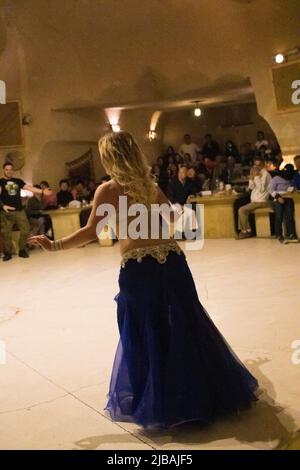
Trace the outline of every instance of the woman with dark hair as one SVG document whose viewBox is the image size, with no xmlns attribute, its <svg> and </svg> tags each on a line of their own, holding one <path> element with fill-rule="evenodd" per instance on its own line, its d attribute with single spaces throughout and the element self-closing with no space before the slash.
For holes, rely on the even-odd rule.
<svg viewBox="0 0 300 470">
<path fill-rule="evenodd" d="M 176 164 L 178 165 L 183 164 L 184 160 L 182 156 L 180 154 L 176 153 L 174 157 L 175 161 Z"/>
<path fill-rule="evenodd" d="M 152 221 L 147 230 L 148 237 L 136 238 L 125 233 L 120 236 L 120 219 L 129 228 L 127 209 L 120 213 L 121 202 L 119 197 L 125 197 L 130 209 L 134 203 L 144 204 L 146 218 L 152 215 L 153 204 L 164 204 L 172 210 L 172 205 L 154 181 L 147 161 L 131 135 L 125 132 L 107 134 L 99 140 L 99 150 L 102 164 L 112 179 L 97 189 L 91 214 L 86 226 L 71 235 L 51 243 L 45 236 L 31 237 L 31 243 L 39 244 L 47 250 L 68 249 L 83 245 L 96 238 L 98 226 L 104 218 L 97 209 L 104 204 L 117 209 L 118 218 L 117 233 L 122 257 L 119 278 L 119 293 L 115 296 L 120 337 L 112 372 L 106 410 L 114 421 L 131 421 L 146 427 L 163 429 L 190 421 L 206 424 L 222 416 L 249 407 L 256 399 L 257 381 L 237 357 L 216 327 L 199 300 L 194 281 L 184 252 L 172 237 L 164 239 L 160 225 L 153 238 L 152 231 Z"/>
<path fill-rule="evenodd" d="M 173 146 L 169 146 L 166 151 L 165 154 L 167 157 L 171 156 L 175 156 L 176 153 L 174 148 Z"/>
<path fill-rule="evenodd" d="M 156 159 L 156 164 L 152 166 L 154 167 L 158 167 L 159 171 L 159 175 L 157 170 L 156 169 L 158 177 L 157 178 L 157 182 L 160 188 L 164 191 L 166 188 L 168 184 L 169 180 L 167 172 L 168 163 L 166 162 L 165 161 L 164 157 L 160 156 Z"/>
</svg>

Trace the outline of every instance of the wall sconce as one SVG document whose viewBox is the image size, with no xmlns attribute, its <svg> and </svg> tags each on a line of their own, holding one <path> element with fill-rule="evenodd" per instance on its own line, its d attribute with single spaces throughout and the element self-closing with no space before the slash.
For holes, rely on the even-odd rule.
<svg viewBox="0 0 300 470">
<path fill-rule="evenodd" d="M 277 64 L 281 64 L 291 59 L 291 60 L 299 56 L 300 52 L 300 48 L 298 47 L 296 47 L 296 48 L 288 50 L 283 53 L 278 53 L 273 56 L 273 61 Z"/>
<path fill-rule="evenodd" d="M 117 133 L 120 132 L 121 128 L 120 130 L 120 125 L 118 124 L 111 124 L 112 131 Z"/>
<path fill-rule="evenodd" d="M 151 142 L 156 139 L 157 134 L 156 133 L 154 130 L 149 130 L 148 134 L 148 138 L 150 142 Z"/>
</svg>

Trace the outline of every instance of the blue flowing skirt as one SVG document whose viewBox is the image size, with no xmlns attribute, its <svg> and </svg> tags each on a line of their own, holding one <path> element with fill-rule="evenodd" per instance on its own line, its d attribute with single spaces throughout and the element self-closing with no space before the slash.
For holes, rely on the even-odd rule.
<svg viewBox="0 0 300 470">
<path fill-rule="evenodd" d="M 198 421 L 205 425 L 218 417 L 247 408 L 257 398 L 255 393 L 258 387 L 257 381 L 246 368 L 231 349 L 208 315 L 198 298 L 195 284 L 184 254 L 170 252 L 165 263 L 161 264 L 150 255 L 146 255 L 141 262 L 130 258 L 119 272 L 119 292 L 116 296 L 118 324 L 120 337 L 113 366 L 106 409 L 113 420 L 133 422 L 146 427 L 151 426 L 166 428 L 188 421 Z"/>
</svg>

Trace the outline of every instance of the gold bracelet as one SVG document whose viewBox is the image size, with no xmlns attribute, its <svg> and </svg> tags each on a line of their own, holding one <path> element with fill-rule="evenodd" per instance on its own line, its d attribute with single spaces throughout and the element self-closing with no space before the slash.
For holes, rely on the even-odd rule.
<svg viewBox="0 0 300 470">
<path fill-rule="evenodd" d="M 63 247 L 62 239 L 57 240 L 53 241 L 51 247 L 51 251 L 57 251 L 65 249 Z"/>
<path fill-rule="evenodd" d="M 62 239 L 60 239 L 56 241 L 57 246 L 57 250 L 62 250 L 63 248 L 63 246 Z"/>
</svg>

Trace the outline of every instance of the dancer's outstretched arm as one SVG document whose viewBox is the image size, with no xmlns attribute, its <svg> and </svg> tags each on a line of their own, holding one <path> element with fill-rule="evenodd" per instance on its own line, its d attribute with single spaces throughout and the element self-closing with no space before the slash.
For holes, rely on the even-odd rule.
<svg viewBox="0 0 300 470">
<path fill-rule="evenodd" d="M 88 243 L 98 238 L 97 237 L 96 229 L 97 225 L 105 216 L 97 216 L 96 211 L 99 205 L 105 203 L 114 205 L 116 200 L 115 193 L 109 181 L 98 187 L 95 193 L 91 214 L 86 225 L 82 228 L 76 231 L 70 235 L 63 238 L 60 241 L 62 245 L 61 248 L 66 249 L 74 248 Z M 38 245 L 47 250 L 52 251 L 55 244 L 45 235 L 39 235 L 27 238 L 30 245 Z"/>
</svg>

